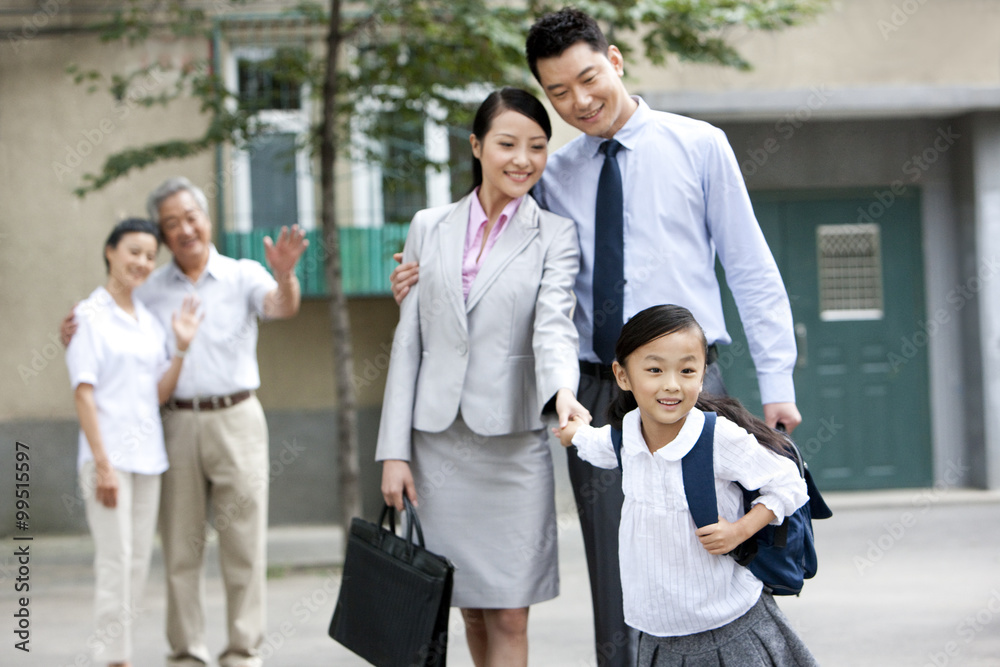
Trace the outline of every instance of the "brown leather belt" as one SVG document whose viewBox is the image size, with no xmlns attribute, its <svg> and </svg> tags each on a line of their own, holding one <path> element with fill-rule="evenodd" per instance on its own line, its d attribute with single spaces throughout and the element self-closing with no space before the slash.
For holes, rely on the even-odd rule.
<svg viewBox="0 0 1000 667">
<path fill-rule="evenodd" d="M 249 398 L 254 393 L 249 390 L 245 390 L 226 396 L 213 396 L 194 400 L 184 399 L 170 399 L 167 404 L 170 408 L 187 410 L 202 411 L 209 411 L 227 408 L 231 407 Z"/>
</svg>

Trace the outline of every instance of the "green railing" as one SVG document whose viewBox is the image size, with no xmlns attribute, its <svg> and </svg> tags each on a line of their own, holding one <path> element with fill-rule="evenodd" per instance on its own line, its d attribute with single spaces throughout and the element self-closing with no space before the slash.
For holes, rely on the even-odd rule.
<svg viewBox="0 0 1000 667">
<path fill-rule="evenodd" d="M 389 275 L 396 264 L 391 255 L 402 250 L 409 224 L 388 224 L 381 227 L 366 228 L 344 227 L 339 229 L 340 253 L 342 264 L 342 279 L 345 292 L 349 297 L 370 296 L 384 296 L 390 294 Z M 310 230 L 305 234 L 310 244 L 297 266 L 297 273 L 304 297 L 323 297 L 328 295 L 324 260 L 328 253 L 320 230 Z M 231 257 L 255 259 L 265 265 L 263 240 L 266 235 L 276 240 L 278 230 L 257 229 L 250 232 L 221 232 L 219 252 Z"/>
</svg>

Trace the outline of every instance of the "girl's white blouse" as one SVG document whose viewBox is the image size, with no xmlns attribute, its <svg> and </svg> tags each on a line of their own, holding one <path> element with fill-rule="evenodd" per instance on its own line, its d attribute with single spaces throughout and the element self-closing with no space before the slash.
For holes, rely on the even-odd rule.
<svg viewBox="0 0 1000 667">
<path fill-rule="evenodd" d="M 624 417 L 622 456 L 624 501 L 619 534 L 619 552 L 625 621 L 634 628 L 655 636 L 681 636 L 721 627 L 746 613 L 758 601 L 763 585 L 747 568 L 737 565 L 733 557 L 710 555 L 699 542 L 683 489 L 681 458 L 692 448 L 701 433 L 705 419 L 703 412 L 693 408 L 675 440 L 651 454 L 642 436 L 638 409 Z M 793 462 L 766 449 L 742 428 L 721 416 L 717 419 L 714 441 L 714 462 L 719 513 L 732 523 L 742 517 L 742 492 L 734 482 L 762 493 L 757 500 L 774 512 L 776 525 L 807 501 L 806 486 Z M 581 458 L 600 468 L 616 468 L 617 462 L 611 440 L 610 427 L 594 428 L 582 425 L 572 440 Z"/>
</svg>

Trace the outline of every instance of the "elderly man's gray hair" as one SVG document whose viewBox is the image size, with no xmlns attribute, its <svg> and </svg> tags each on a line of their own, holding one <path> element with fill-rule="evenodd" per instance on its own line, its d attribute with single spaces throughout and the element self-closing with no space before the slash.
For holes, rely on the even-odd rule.
<svg viewBox="0 0 1000 667">
<path fill-rule="evenodd" d="M 181 191 L 187 191 L 191 194 L 202 211 L 208 214 L 208 205 L 206 196 L 202 190 L 183 177 L 174 177 L 165 181 L 150 194 L 147 200 L 147 212 L 150 220 L 159 227 L 159 208 L 163 201 Z"/>
</svg>

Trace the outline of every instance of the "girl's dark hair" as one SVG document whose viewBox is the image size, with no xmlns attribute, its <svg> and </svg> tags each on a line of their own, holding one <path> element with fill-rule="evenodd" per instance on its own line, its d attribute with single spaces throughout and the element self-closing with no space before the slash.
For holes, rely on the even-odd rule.
<svg viewBox="0 0 1000 667">
<path fill-rule="evenodd" d="M 536 97 L 529 92 L 521 89 L 510 87 L 506 87 L 500 90 L 492 92 L 478 108 L 473 124 L 472 131 L 481 144 L 490 130 L 494 119 L 501 113 L 508 110 L 515 111 L 536 122 L 543 130 L 547 140 L 551 138 L 551 124 L 544 106 Z M 481 161 L 473 155 L 472 162 L 473 185 L 470 191 L 480 186 L 483 180 Z"/>
<path fill-rule="evenodd" d="M 624 366 L 628 356 L 640 347 L 660 337 L 681 331 L 691 330 L 697 332 L 704 346 L 704 353 L 707 360 L 707 341 L 703 330 L 689 310 L 678 305 L 657 305 L 639 312 L 625 323 L 617 341 L 615 350 L 617 362 Z M 716 396 L 702 392 L 694 406 L 700 410 L 715 412 L 745 429 L 763 446 L 779 454 L 785 455 L 789 450 L 787 437 L 780 432 L 770 428 L 765 422 L 748 411 L 737 399 L 726 396 Z M 614 398 L 609 406 L 607 415 L 609 423 L 620 429 L 624 415 L 638 407 L 633 394 L 618 387 Z"/>
<path fill-rule="evenodd" d="M 567 7 L 559 11 L 547 14 L 539 19 L 530 29 L 526 42 L 526 55 L 529 66 L 536 80 L 540 81 L 537 65 L 537 60 L 558 56 L 580 41 L 588 44 L 593 51 L 606 55 L 610 46 L 607 39 L 597 23 L 591 16 L 573 7 Z"/>
<path fill-rule="evenodd" d="M 129 218 L 120 222 L 113 228 L 104 245 L 105 250 L 109 248 L 114 249 L 116 248 L 124 235 L 130 233 L 148 233 L 156 239 L 157 245 L 159 249 L 160 239 L 159 232 L 156 226 L 148 220 L 140 218 Z M 107 271 L 110 272 L 110 266 L 105 253 L 104 258 Z"/>
</svg>

